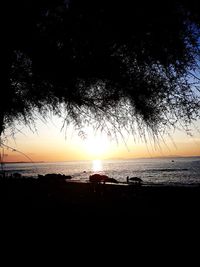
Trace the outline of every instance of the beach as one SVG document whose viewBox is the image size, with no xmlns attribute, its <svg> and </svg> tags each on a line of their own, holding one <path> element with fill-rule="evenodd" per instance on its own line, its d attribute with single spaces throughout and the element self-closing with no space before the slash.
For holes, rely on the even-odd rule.
<svg viewBox="0 0 200 267">
<path fill-rule="evenodd" d="M 96 184 L 88 182 L 82 182 L 67 180 L 42 181 L 38 179 L 30 178 L 20 178 L 16 179 L 12 178 L 0 179 L 0 204 L 1 210 L 8 210 L 6 211 L 19 210 L 48 209 L 64 210 L 68 215 L 73 216 L 105 217 L 120 217 L 155 216 L 178 217 L 176 216 L 195 217 L 199 217 L 200 191 L 200 185 L 182 185 L 177 186 L 163 185 L 129 185 L 124 183 L 114 184 L 110 183 L 104 184 Z"/>
</svg>

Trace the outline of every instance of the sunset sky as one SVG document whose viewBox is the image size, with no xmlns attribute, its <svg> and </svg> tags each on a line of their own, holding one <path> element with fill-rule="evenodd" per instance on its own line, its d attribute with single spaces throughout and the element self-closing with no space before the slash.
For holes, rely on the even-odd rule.
<svg viewBox="0 0 200 267">
<path fill-rule="evenodd" d="M 164 138 L 164 142 L 154 144 L 150 139 L 147 143 L 138 138 L 134 139 L 131 135 L 124 134 L 124 141 L 120 136 L 118 140 L 109 138 L 106 134 L 100 133 L 95 134 L 91 128 L 86 128 L 85 131 L 87 135 L 86 140 L 79 137 L 78 132 L 71 126 L 61 131 L 62 125 L 62 121 L 54 116 L 52 120 L 45 124 L 39 120 L 36 123 L 37 132 L 33 133 L 28 127 L 22 126 L 18 126 L 20 132 L 15 135 L 15 138 L 9 138 L 6 144 L 24 153 L 35 162 L 40 161 L 57 161 L 80 160 L 109 159 L 118 159 L 148 157 L 179 156 L 200 156 L 200 131 L 193 129 L 193 137 L 187 136 L 186 133 L 178 130 L 170 134 L 172 138 L 166 136 Z M 17 152 L 10 149 L 4 149 L 4 161 L 28 161 L 28 158 Z M 198 121 L 197 125 L 200 130 L 200 124 Z"/>
<path fill-rule="evenodd" d="M 112 1 L 85 1 L 62 0 L 64 1 L 23 1 L 12 1 L 8 14 L 9 28 L 8 49 L 6 50 L 8 61 L 6 66 L 8 74 L 5 78 L 0 104 L 0 135 L 6 130 L 0 149 L 4 162 L 31 161 L 35 162 L 42 161 L 46 162 L 59 161 L 144 158 L 178 156 L 200 156 L 200 90 L 200 64 L 199 49 L 200 45 L 199 30 L 200 17 L 196 3 L 186 4 L 177 1 L 173 4 L 167 2 L 161 4 L 151 1 L 144 5 L 142 1 L 136 1 L 134 5 L 127 3 Z M 149 135 L 141 139 L 139 133 L 131 134 L 123 131 L 116 136 L 108 136 L 102 132 L 93 132 L 92 125 L 84 129 L 86 138 L 76 129 L 70 125 L 62 130 L 63 120 L 57 117 L 53 117 L 44 124 L 36 111 L 44 114 L 47 110 L 58 114 L 63 111 L 64 107 L 69 119 L 77 119 L 82 123 L 87 122 L 95 117 L 101 122 L 108 119 L 110 124 L 115 120 L 128 128 L 134 117 L 137 123 L 145 122 L 156 130 L 156 123 L 162 121 L 168 127 L 180 118 L 186 121 L 198 116 L 199 120 L 191 128 L 192 136 L 181 128 L 170 132 L 158 140 Z M 34 129 L 16 122 L 17 133 L 13 136 L 6 127 L 13 124 L 13 119 L 22 117 L 28 120 L 32 114 L 35 125 Z M 168 112 L 173 114 L 168 118 Z M 142 130 L 144 125 L 139 125 Z M 39 119 L 34 120 L 35 116 Z"/>
</svg>

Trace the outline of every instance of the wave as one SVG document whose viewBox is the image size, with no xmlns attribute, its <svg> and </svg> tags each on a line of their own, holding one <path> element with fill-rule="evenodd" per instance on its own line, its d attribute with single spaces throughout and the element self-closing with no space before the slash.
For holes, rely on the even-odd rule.
<svg viewBox="0 0 200 267">
<path fill-rule="evenodd" d="M 183 171 L 188 171 L 189 169 L 185 168 L 181 168 L 173 169 L 175 168 L 172 169 L 164 168 L 162 169 L 148 169 L 144 171 L 147 172 L 175 172 L 180 171 L 178 172 Z"/>
</svg>

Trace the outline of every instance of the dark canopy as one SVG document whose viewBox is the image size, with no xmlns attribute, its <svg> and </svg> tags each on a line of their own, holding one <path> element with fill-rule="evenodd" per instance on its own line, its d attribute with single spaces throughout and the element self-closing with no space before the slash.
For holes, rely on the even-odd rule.
<svg viewBox="0 0 200 267">
<path fill-rule="evenodd" d="M 38 1 L 30 0 L 9 1 L 7 12 L 6 29 L 8 42 L 6 51 L 7 59 L 5 67 L 7 74 L 3 76 L 3 80 L 0 104 L 0 133 L 13 124 L 15 118 L 29 123 L 34 117 L 34 112 L 38 110 L 44 115 L 49 109 L 60 115 L 61 108 L 65 109 L 66 122 L 71 121 L 80 126 L 85 123 L 96 122 L 101 128 L 109 126 L 133 128 L 136 121 L 141 131 L 143 126 L 155 133 L 167 126 L 174 125 L 177 120 L 182 120 L 186 125 L 199 116 L 200 103 L 199 98 L 199 54 L 200 12 L 195 1 L 149 1 L 83 0 L 42 0 Z"/>
</svg>

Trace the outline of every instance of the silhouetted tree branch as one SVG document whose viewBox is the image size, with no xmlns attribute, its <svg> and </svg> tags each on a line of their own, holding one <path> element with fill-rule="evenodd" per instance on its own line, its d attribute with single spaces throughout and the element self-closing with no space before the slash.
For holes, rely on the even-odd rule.
<svg viewBox="0 0 200 267">
<path fill-rule="evenodd" d="M 147 129 L 156 135 L 170 126 L 174 126 L 179 119 L 187 125 L 200 116 L 200 106 L 199 93 L 194 91 L 199 85 L 199 74 L 189 75 L 194 72 L 199 73 L 198 65 L 199 57 L 200 15 L 196 1 L 169 1 L 158 3 L 158 1 L 134 1 L 134 5 L 127 1 L 86 0 L 21 1 L 10 1 L 10 6 L 8 12 L 9 23 L 8 28 L 7 70 L 8 74 L 3 83 L 3 94 L 0 101 L 0 134 L 17 119 L 28 124 L 34 120 L 34 112 L 38 111 L 44 116 L 50 110 L 60 116 L 63 106 L 66 114 L 65 123 L 72 122 L 80 128 L 85 124 L 95 123 L 96 127 L 116 130 L 124 128 L 135 132 L 136 124 L 142 135 Z"/>
</svg>

